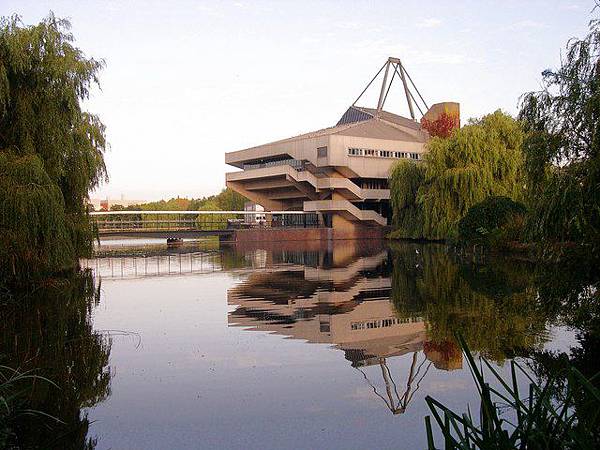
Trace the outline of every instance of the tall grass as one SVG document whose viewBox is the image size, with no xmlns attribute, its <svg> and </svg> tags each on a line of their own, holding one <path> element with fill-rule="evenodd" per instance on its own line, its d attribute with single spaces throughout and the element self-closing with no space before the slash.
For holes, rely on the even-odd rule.
<svg viewBox="0 0 600 450">
<path fill-rule="evenodd" d="M 13 424 L 20 416 L 36 416 L 49 419 L 55 422 L 62 422 L 57 418 L 41 411 L 27 408 L 28 398 L 38 382 L 46 383 L 57 388 L 59 387 L 50 380 L 44 377 L 35 374 L 31 371 L 22 372 L 4 365 L 0 365 L 0 448 L 4 448 L 9 445 L 14 437 L 12 429 Z"/>
<path fill-rule="evenodd" d="M 474 420 L 469 406 L 466 413 L 456 413 L 430 396 L 425 397 L 432 416 L 425 416 L 428 450 L 436 450 L 432 421 L 437 425 L 443 437 L 445 449 L 492 449 L 497 450 L 514 449 L 598 449 L 598 424 L 600 417 L 600 392 L 592 383 L 599 375 L 587 379 L 575 368 L 569 367 L 562 373 L 557 373 L 544 382 L 535 381 L 517 361 L 510 362 L 510 380 L 506 381 L 486 358 L 480 357 L 478 365 L 463 338 L 458 337 L 480 397 L 480 408 L 478 421 Z M 519 390 L 520 380 L 529 384 L 527 391 L 522 394 Z M 494 388 L 486 378 L 490 378 Z"/>
</svg>

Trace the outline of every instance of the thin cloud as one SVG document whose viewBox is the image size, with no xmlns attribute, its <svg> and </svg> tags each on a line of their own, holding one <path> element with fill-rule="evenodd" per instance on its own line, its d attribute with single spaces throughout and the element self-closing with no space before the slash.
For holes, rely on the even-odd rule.
<svg viewBox="0 0 600 450">
<path fill-rule="evenodd" d="M 417 27 L 420 28 L 432 28 L 440 26 L 442 22 L 443 21 L 437 18 L 427 18 L 417 23 Z"/>
<path fill-rule="evenodd" d="M 547 28 L 547 25 L 543 23 L 533 20 L 527 19 L 514 23 L 507 28 L 512 29 L 540 29 Z"/>
</svg>

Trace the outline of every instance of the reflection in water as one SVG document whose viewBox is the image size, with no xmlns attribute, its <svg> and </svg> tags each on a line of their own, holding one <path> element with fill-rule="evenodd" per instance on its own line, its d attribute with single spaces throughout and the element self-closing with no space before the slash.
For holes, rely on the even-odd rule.
<svg viewBox="0 0 600 450">
<path fill-rule="evenodd" d="M 46 377 L 57 384 L 58 388 L 46 383 L 36 382 L 28 395 L 29 401 L 28 407 L 48 413 L 65 423 L 58 423 L 42 416 L 25 415 L 17 418 L 12 427 L 16 448 L 71 449 L 91 449 L 95 447 L 96 440 L 88 436 L 89 420 L 84 408 L 90 408 L 107 398 L 110 394 L 111 371 L 108 365 L 111 346 L 110 338 L 93 329 L 90 317 L 92 307 L 99 303 L 100 287 L 95 286 L 91 273 L 87 272 L 67 280 L 54 281 L 26 297 L 12 299 L 9 304 L 0 306 L 0 315 L 2 323 L 0 334 L 0 364 L 26 371 L 34 369 L 34 374 Z"/>
<path fill-rule="evenodd" d="M 359 371 L 373 391 L 394 414 L 403 413 L 432 364 L 438 370 L 453 370 L 462 368 L 462 355 L 455 341 L 455 333 L 460 332 L 473 349 L 497 361 L 539 348 L 547 338 L 546 327 L 547 317 L 537 305 L 530 272 L 514 263 L 475 267 L 454 261 L 443 245 L 404 244 L 388 249 L 376 243 L 355 249 L 347 244 L 314 252 L 283 250 L 271 250 L 267 258 L 279 264 L 266 270 L 251 272 L 246 280 L 228 292 L 228 303 L 236 307 L 228 316 L 229 325 L 243 327 L 249 331 L 264 331 L 314 343 L 328 343 L 343 351 L 351 366 Z M 388 359 L 411 353 L 412 361 L 406 374 L 394 374 L 387 365 Z M 379 366 L 380 371 L 364 371 L 369 366 Z"/>
<path fill-rule="evenodd" d="M 454 335 L 459 331 L 474 349 L 501 364 L 507 357 L 534 356 L 534 372 L 542 378 L 556 372 L 559 356 L 545 352 L 549 326 L 562 316 L 568 324 L 587 329 L 569 357 L 583 369 L 593 361 L 597 366 L 597 334 L 587 322 L 598 315 L 598 291 L 591 275 L 573 282 L 576 266 L 565 269 L 565 279 L 554 279 L 553 271 L 502 258 L 478 265 L 457 258 L 444 246 L 371 241 L 322 243 L 316 241 L 250 245 L 219 249 L 210 243 L 172 248 L 154 246 L 108 252 L 105 256 L 82 262 L 104 281 L 101 306 L 99 289 L 88 272 L 68 283 L 53 283 L 30 297 L 1 307 L 0 363 L 26 370 L 33 367 L 59 384 L 61 391 L 41 384 L 35 386 L 32 406 L 63 419 L 64 426 L 38 419 L 18 422 L 14 426 L 23 446 L 75 449 L 92 448 L 283 448 L 304 438 L 304 448 L 387 448 L 401 436 L 408 449 L 424 445 L 422 418 L 428 412 L 422 398 L 427 394 L 462 405 L 477 402 Z M 111 340 L 103 330 L 119 328 L 139 333 L 141 344 Z"/>
</svg>

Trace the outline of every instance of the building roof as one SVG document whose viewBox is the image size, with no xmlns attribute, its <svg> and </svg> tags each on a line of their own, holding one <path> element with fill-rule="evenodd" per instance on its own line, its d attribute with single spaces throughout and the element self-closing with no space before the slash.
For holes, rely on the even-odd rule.
<svg viewBox="0 0 600 450">
<path fill-rule="evenodd" d="M 411 134 L 399 126 L 389 123 L 386 121 L 373 118 L 366 121 L 358 122 L 353 126 L 337 132 L 335 134 L 358 137 L 373 138 L 391 140 L 397 140 L 407 142 L 425 142 L 426 136 L 418 131 Z"/>
<path fill-rule="evenodd" d="M 382 120 L 398 125 L 403 126 L 417 130 L 420 130 L 420 125 L 416 122 L 408 118 L 383 110 L 381 110 L 377 116 L 377 109 L 355 106 L 351 106 L 344 114 L 337 124 L 338 125 L 364 121 L 378 117 Z"/>
<path fill-rule="evenodd" d="M 393 140 L 398 140 L 408 142 L 426 142 L 428 134 L 421 130 L 420 124 L 409 119 L 383 110 L 377 115 L 377 109 L 351 106 L 344 114 L 335 126 L 314 131 L 252 147 L 251 148 L 261 147 L 265 145 L 280 144 L 300 140 L 336 134 L 341 135 L 370 138 Z"/>
</svg>

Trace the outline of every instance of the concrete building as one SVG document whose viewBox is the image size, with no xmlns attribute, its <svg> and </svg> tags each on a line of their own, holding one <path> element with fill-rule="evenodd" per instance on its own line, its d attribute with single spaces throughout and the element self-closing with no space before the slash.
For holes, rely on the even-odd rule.
<svg viewBox="0 0 600 450">
<path fill-rule="evenodd" d="M 384 76 L 377 108 L 368 108 L 355 105 L 360 98 L 344 113 L 335 126 L 242 150 L 226 153 L 224 162 L 242 170 L 226 174 L 226 185 L 269 211 L 300 210 L 317 214 L 325 226 L 346 231 L 345 237 L 359 237 L 362 227 L 381 227 L 389 224 L 390 216 L 388 177 L 393 164 L 400 159 L 422 160 L 429 135 L 415 119 L 414 105 L 429 119 L 434 120 L 443 112 L 459 113 L 458 103 L 442 103 L 421 109 L 415 98 L 422 98 L 415 87 L 415 94 L 409 88 L 407 79 L 412 82 L 398 59 L 390 57 L 368 86 L 365 91 L 385 68 Z M 402 80 L 411 118 L 403 117 L 382 109 L 395 75 Z"/>
</svg>

